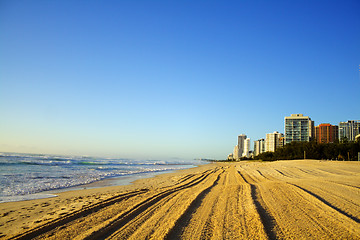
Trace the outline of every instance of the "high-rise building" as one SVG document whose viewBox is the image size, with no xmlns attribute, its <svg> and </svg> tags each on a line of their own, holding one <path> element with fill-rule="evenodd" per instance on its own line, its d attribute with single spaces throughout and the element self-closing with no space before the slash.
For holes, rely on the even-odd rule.
<svg viewBox="0 0 360 240">
<path fill-rule="evenodd" d="M 293 141 L 310 141 L 314 136 L 314 121 L 312 121 L 310 117 L 306 116 L 303 116 L 303 114 L 291 114 L 291 116 L 289 116 L 285 117 L 285 144 L 287 144 Z"/>
<path fill-rule="evenodd" d="M 244 151 L 244 147 L 245 147 L 244 145 L 245 139 L 248 137 L 244 134 L 242 134 L 238 136 L 238 141 L 239 155 L 242 156 Z"/>
<path fill-rule="evenodd" d="M 264 152 L 265 152 L 265 139 L 260 139 L 255 141 L 254 142 L 254 156 L 256 156 Z"/>
<path fill-rule="evenodd" d="M 338 126 L 329 124 L 328 123 L 324 123 L 315 127 L 315 137 L 317 142 L 320 143 L 331 143 L 335 142 L 338 138 Z"/>
<path fill-rule="evenodd" d="M 283 145 L 280 140 L 283 136 L 283 134 L 276 131 L 275 132 L 266 134 L 265 147 L 265 151 L 268 152 L 275 152 L 276 149 L 280 147 L 280 145 Z"/>
<path fill-rule="evenodd" d="M 236 160 L 238 160 L 242 157 L 249 157 L 250 145 L 250 138 L 246 138 L 248 137 L 244 134 L 242 134 L 238 136 L 238 144 L 235 146 L 233 154 L 233 158 Z"/>
<path fill-rule="evenodd" d="M 233 158 L 236 160 L 239 160 L 241 156 L 239 153 L 239 145 L 236 145 L 234 148 L 233 154 Z"/>
<path fill-rule="evenodd" d="M 249 158 L 250 156 L 250 138 L 246 138 L 244 141 L 244 150 L 242 156 L 245 157 Z"/>
<path fill-rule="evenodd" d="M 355 141 L 355 137 L 359 134 L 360 134 L 360 120 L 350 120 L 346 122 L 341 122 L 340 121 L 338 130 L 339 132 L 338 134 L 339 140 L 343 140 L 345 138 L 350 141 Z"/>
</svg>

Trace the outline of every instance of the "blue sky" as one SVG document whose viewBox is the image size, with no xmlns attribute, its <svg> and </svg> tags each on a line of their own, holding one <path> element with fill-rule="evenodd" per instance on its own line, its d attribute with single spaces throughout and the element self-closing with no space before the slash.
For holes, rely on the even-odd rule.
<svg viewBox="0 0 360 240">
<path fill-rule="evenodd" d="M 352 119 L 360 119 L 360 71 L 360 1 L 354 1 L 35 1 L 1 0 L 0 8 L 0 151 L 109 156 L 136 158 L 224 158 L 233 150 L 238 134 L 245 133 L 254 141 L 273 131 L 283 132 L 284 117 L 294 113 L 301 113 L 312 118 L 316 125 L 327 122 L 334 124 Z"/>
</svg>

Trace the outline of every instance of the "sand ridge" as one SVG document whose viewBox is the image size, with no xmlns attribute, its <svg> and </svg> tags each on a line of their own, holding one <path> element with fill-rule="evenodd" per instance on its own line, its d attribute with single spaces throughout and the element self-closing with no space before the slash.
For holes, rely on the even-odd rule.
<svg viewBox="0 0 360 240">
<path fill-rule="evenodd" d="M 0 234 L 3 239 L 360 239 L 360 162 L 340 162 L 309 160 L 292 161 L 216 163 L 136 181 L 133 185 L 66 192 L 55 198 L 0 204 Z"/>
</svg>

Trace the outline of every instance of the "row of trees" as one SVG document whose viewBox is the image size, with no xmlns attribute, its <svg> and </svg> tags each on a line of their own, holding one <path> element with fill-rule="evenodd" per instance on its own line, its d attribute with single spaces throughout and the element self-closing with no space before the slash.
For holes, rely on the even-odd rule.
<svg viewBox="0 0 360 240">
<path fill-rule="evenodd" d="M 318 143 L 313 141 L 311 142 L 294 142 L 287 144 L 283 147 L 279 148 L 274 152 L 266 152 L 254 157 L 256 159 L 267 161 L 280 160 L 305 159 L 303 158 L 312 159 L 319 159 L 341 160 L 358 161 L 358 154 L 360 151 L 360 142 L 347 142 L 347 141 L 335 143 Z"/>
</svg>

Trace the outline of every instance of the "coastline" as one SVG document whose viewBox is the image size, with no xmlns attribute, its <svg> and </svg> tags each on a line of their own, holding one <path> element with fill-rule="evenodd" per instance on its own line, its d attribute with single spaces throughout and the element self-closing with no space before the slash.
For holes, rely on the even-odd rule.
<svg viewBox="0 0 360 240">
<path fill-rule="evenodd" d="M 133 173 L 122 175 L 104 178 L 93 182 L 66 187 L 57 188 L 48 190 L 40 191 L 36 193 L 20 195 L 8 196 L 0 196 L 0 203 L 10 202 L 23 201 L 38 199 L 44 198 L 57 197 L 57 194 L 62 192 L 79 190 L 105 187 L 127 185 L 132 184 L 134 181 L 145 178 L 151 178 L 157 175 L 161 174 L 170 173 L 179 170 L 183 169 L 171 169 L 173 170 L 163 170 Z M 182 168 L 184 169 L 193 168 L 200 165 L 186 164 L 182 165 L 188 167 Z"/>
<path fill-rule="evenodd" d="M 178 175 L 186 174 L 193 169 L 201 169 L 209 164 L 207 163 L 188 168 L 177 170 L 171 170 L 159 172 L 152 172 L 145 174 L 137 174 L 129 176 L 125 176 L 109 178 L 83 185 L 66 188 L 45 191 L 35 194 L 31 194 L 27 196 L 38 195 L 38 197 L 16 201 L 0 202 L 0 239 L 7 239 L 8 235 L 13 235 L 41 225 L 52 220 L 60 217 L 70 212 L 77 211 L 90 204 L 95 204 L 107 199 L 126 192 L 133 191 L 144 188 L 149 188 L 154 189 L 168 183 L 169 179 Z M 71 202 L 73 203 L 70 209 L 67 205 Z"/>
<path fill-rule="evenodd" d="M 360 215 L 360 207 L 353 203 L 360 202 L 360 162 L 330 162 L 314 160 L 263 162 L 211 163 L 188 169 L 177 170 L 173 172 L 160 174 L 153 177 L 135 180 L 132 184 L 117 186 L 108 186 L 59 192 L 58 197 L 15 202 L 0 203 L 0 238 L 5 239 L 21 233 L 37 235 L 40 239 L 73 238 L 83 239 L 89 237 L 100 236 L 105 238 L 118 235 L 139 238 L 153 237 L 158 239 L 171 238 L 180 238 L 185 239 L 202 235 L 223 238 L 264 239 L 274 236 L 278 238 L 304 237 L 304 234 L 311 234 L 310 238 L 329 238 L 337 236 L 353 239 L 360 237 L 359 223 Z M 316 225 L 308 225 L 309 217 L 325 230 L 319 231 Z M 113 222 L 117 222 L 121 227 L 114 230 L 110 227 Z M 271 216 L 275 222 L 265 220 Z M 296 214 L 297 219 L 290 218 Z M 209 229 L 206 224 L 213 226 Z M 299 207 L 306 211 L 299 211 Z M 140 223 L 134 219 L 141 219 Z"/>
<path fill-rule="evenodd" d="M 57 197 L 59 193 L 71 191 L 76 191 L 90 189 L 107 187 L 127 185 L 131 185 L 135 181 L 141 179 L 151 178 L 157 175 L 162 174 L 174 172 L 170 170 L 169 171 L 145 173 L 114 177 L 102 179 L 91 183 L 73 186 L 72 187 L 55 189 L 51 190 L 42 191 L 38 193 L 23 195 L 4 197 L 0 197 L 4 200 L 0 202 L 0 203 L 24 201 L 34 200 L 39 199 Z"/>
<path fill-rule="evenodd" d="M 145 173 L 131 174 L 123 176 L 119 176 L 102 179 L 101 180 L 86 184 L 75 186 L 74 186 L 67 188 L 56 189 L 42 192 L 40 193 L 52 194 L 56 194 L 69 191 L 76 191 L 80 190 L 93 189 L 107 187 L 114 187 L 119 186 L 130 185 L 139 180 L 143 180 L 155 177 L 158 175 L 166 174 L 197 167 L 199 167 L 194 165 L 193 167 L 183 169 L 179 170 L 170 170 L 151 172 Z"/>
<path fill-rule="evenodd" d="M 162 160 L 144 160 L 113 158 L 105 158 L 82 156 L 68 156 L 44 154 L 12 153 L 0 153 L 0 202 L 23 200 L 39 197 L 47 191 L 61 192 L 70 189 L 81 189 L 88 186 L 93 187 L 111 185 L 119 185 L 128 184 L 132 181 L 144 176 L 145 177 L 164 172 L 192 167 L 203 164 L 204 163 L 197 160 L 184 159 Z"/>
</svg>

